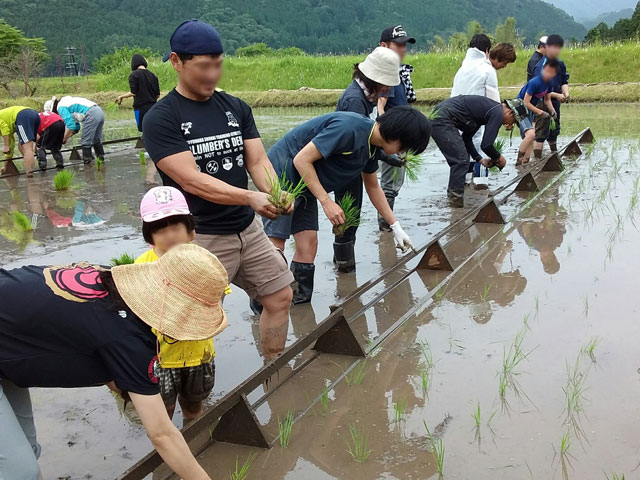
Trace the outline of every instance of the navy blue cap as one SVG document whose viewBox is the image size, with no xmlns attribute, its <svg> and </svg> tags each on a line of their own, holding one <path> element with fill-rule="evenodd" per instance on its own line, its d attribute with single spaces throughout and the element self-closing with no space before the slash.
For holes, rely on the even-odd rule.
<svg viewBox="0 0 640 480">
<path fill-rule="evenodd" d="M 218 32 L 212 25 L 193 18 L 182 23 L 176 28 L 171 37 L 170 42 L 171 51 L 166 54 L 163 58 L 163 63 L 168 60 L 171 52 L 189 55 L 219 55 L 223 53 L 223 46 Z"/>
</svg>

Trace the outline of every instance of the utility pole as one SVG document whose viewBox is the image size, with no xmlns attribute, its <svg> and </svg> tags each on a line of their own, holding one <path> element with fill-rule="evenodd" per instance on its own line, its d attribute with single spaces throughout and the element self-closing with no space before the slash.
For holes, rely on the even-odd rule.
<svg viewBox="0 0 640 480">
<path fill-rule="evenodd" d="M 76 48 L 72 46 L 67 46 L 63 55 L 64 59 L 64 69 L 68 77 L 69 76 L 78 76 L 79 74 L 78 65 L 75 59 L 75 54 Z"/>
</svg>

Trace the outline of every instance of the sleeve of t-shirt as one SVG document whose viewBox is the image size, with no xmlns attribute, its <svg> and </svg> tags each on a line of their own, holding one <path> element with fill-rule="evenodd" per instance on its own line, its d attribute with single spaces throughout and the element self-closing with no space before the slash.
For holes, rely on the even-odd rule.
<svg viewBox="0 0 640 480">
<path fill-rule="evenodd" d="M 346 152 L 350 152 L 356 150 L 355 141 L 355 132 L 353 126 L 343 119 L 337 119 L 333 120 L 311 140 L 321 154 L 323 158 L 327 158 L 334 154 L 340 154 Z"/>
<path fill-rule="evenodd" d="M 179 120 L 170 109 L 170 107 L 162 103 L 158 103 L 144 116 L 143 123 L 143 141 L 146 149 L 152 160 L 156 163 L 166 157 L 186 151 L 191 151 L 182 133 Z"/>
<path fill-rule="evenodd" d="M 245 102 L 239 99 L 239 101 L 242 121 L 241 126 L 243 139 L 248 139 L 259 138 L 260 135 L 256 126 L 251 107 Z"/>
<path fill-rule="evenodd" d="M 365 173 L 369 174 L 377 172 L 379 164 L 378 165 L 378 160 L 375 155 L 374 157 L 370 158 L 362 172 Z"/>
<path fill-rule="evenodd" d="M 159 393 L 158 379 L 155 375 L 154 369 L 156 358 L 154 354 L 142 340 L 135 337 L 128 336 L 108 343 L 100 347 L 100 356 L 117 387 L 125 391 L 143 395 L 153 395 Z"/>
<path fill-rule="evenodd" d="M 138 80 L 136 76 L 133 72 L 129 75 L 129 79 L 130 91 L 132 94 L 137 95 L 138 91 Z"/>
<path fill-rule="evenodd" d="M 540 82 L 537 80 L 541 77 L 535 77 L 526 84 L 526 86 L 525 93 L 531 95 L 533 98 L 538 92 L 539 94 L 539 90 Z"/>
<path fill-rule="evenodd" d="M 342 106 L 341 111 L 346 111 L 356 113 L 368 117 L 369 115 L 366 103 L 362 99 L 356 98 L 350 98 L 345 100 Z"/>
<path fill-rule="evenodd" d="M 503 111 L 501 105 L 498 105 L 487 112 L 488 117 L 481 143 L 481 148 L 486 155 L 493 160 L 497 160 L 501 155 L 494 146 L 499 130 L 503 123 L 504 117 Z"/>
</svg>

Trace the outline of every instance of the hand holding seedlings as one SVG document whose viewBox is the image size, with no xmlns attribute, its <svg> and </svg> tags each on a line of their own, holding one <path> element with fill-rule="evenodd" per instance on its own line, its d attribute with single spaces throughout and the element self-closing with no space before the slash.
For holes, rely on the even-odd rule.
<svg viewBox="0 0 640 480">
<path fill-rule="evenodd" d="M 270 201 L 269 194 L 266 193 L 247 190 L 247 203 L 255 212 L 262 216 L 270 219 L 274 219 L 281 215 L 281 211 Z"/>
<path fill-rule="evenodd" d="M 340 208 L 343 214 L 344 218 L 343 222 L 338 224 L 333 223 L 333 234 L 337 236 L 344 235 L 347 230 L 352 227 L 356 227 L 360 225 L 360 209 L 354 205 L 355 199 L 348 191 L 340 200 L 339 204 L 334 204 Z M 322 204 L 326 214 L 328 210 L 325 208 L 325 204 Z M 331 219 L 327 213 L 327 217 L 331 220 Z"/>
<path fill-rule="evenodd" d="M 302 178 L 295 184 L 287 179 L 285 170 L 280 176 L 272 174 L 266 170 L 267 177 L 269 184 L 269 201 L 279 210 L 281 214 L 289 214 L 293 211 L 295 200 L 303 194 L 307 187 L 307 185 Z"/>
</svg>

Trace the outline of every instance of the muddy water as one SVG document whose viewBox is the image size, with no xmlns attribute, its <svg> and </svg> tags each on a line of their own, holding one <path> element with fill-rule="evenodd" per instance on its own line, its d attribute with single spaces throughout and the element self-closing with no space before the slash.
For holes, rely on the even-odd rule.
<svg viewBox="0 0 640 480">
<path fill-rule="evenodd" d="M 615 284 L 611 300 L 603 299 L 601 306 L 616 305 L 616 329 L 628 335 L 634 332 L 622 313 L 630 311 L 618 282 L 605 278 L 633 265 L 621 258 L 622 267 L 588 275 L 582 270 L 603 270 L 602 262 L 593 260 L 602 247 L 604 221 L 585 230 L 579 208 L 595 185 L 586 188 L 566 206 L 566 185 L 580 181 L 569 177 L 550 198 L 543 212 L 527 211 L 527 220 L 475 265 L 453 278 L 443 297 L 395 335 L 367 365 L 363 385 L 350 387 L 341 381 L 332 392 L 331 414 L 306 415 L 295 427 L 291 447 L 261 453 L 253 469 L 265 472 L 261 478 L 296 478 L 301 472 L 312 478 L 424 478 L 433 468 L 421 419 L 425 418 L 432 429 L 449 417 L 440 430 L 447 448 L 446 475 L 468 478 L 473 464 L 484 465 L 492 478 L 514 478 L 508 474 L 528 462 L 538 479 L 547 477 L 551 444 L 559 444 L 565 359 L 572 362 L 588 335 L 601 337 L 602 358 L 589 370 L 589 383 L 603 374 L 608 399 L 622 387 L 613 380 L 637 381 L 629 350 L 614 342 L 623 335 L 605 335 L 606 324 L 597 322 L 598 300 L 595 296 Z M 1 257 L 5 269 L 30 263 L 56 264 L 79 260 L 103 263 L 126 251 L 137 256 L 146 248 L 139 232 L 138 201 L 157 177 L 150 166 L 140 166 L 136 151 L 112 154 L 103 170 L 77 168 L 75 187 L 65 194 L 53 191 L 51 174 L 0 181 Z M 123 414 L 116 401 L 104 388 L 72 390 L 36 389 L 33 394 L 43 453 L 41 462 L 46 478 L 114 477 L 151 448 L 134 415 L 129 410 Z M 314 304 L 294 307 L 286 340 L 289 344 L 327 315 L 329 306 L 380 271 L 394 264 L 398 254 L 388 234 L 379 234 L 371 205 L 366 206 L 357 248 L 358 269 L 355 274 L 336 276 L 331 261 L 331 234 L 328 225 L 321 226 Z M 448 171 L 439 153 L 430 147 L 419 183 L 405 185 L 397 205 L 397 215 L 416 243 L 420 245 L 462 213 L 448 208 L 443 196 Z M 225 303 L 231 325 L 217 340 L 217 380 L 211 402 L 223 395 L 262 364 L 256 319 L 249 314 L 246 295 L 237 288 Z M 525 346 L 535 349 L 518 379 L 535 407 L 510 398 L 511 420 L 500 411 L 501 402 L 496 402 L 497 370 L 503 350 L 521 326 L 525 313 L 530 313 L 537 294 L 539 309 L 535 322 L 531 316 Z M 277 434 L 276 416 L 283 416 L 289 407 L 301 412 L 322 389 L 324 378 L 337 377 L 349 363 L 339 359 L 326 359 L 304 370 L 303 378 L 293 380 L 304 389 L 285 386 L 258 410 L 271 435 Z M 637 106 L 579 106 L 566 109 L 567 136 L 583 128 L 582 118 L 589 118 L 598 138 L 625 138 L 637 132 Z M 356 321 L 363 338 L 374 338 L 426 294 L 434 279 L 412 276 L 387 298 Z M 321 111 L 265 109 L 254 112 L 267 147 L 289 128 Z M 367 430 L 372 454 L 363 466 L 352 462 L 344 451 L 347 424 L 356 422 Z M 428 340 L 437 360 L 428 397 L 421 393 L 419 337 Z M 243 456 L 247 449 L 223 445 L 211 449 L 205 459 L 212 473 L 229 471 L 237 453 Z M 481 428 L 481 457 L 469 463 L 464 460 L 478 452 L 471 413 L 479 400 L 484 421 L 497 410 L 491 424 L 495 434 Z M 472 230 L 448 250 L 453 259 L 464 259 L 466 246 L 481 244 L 493 231 Z M 28 215 L 35 227 L 33 234 L 18 232 L 5 214 L 15 208 Z M 612 439 L 619 423 L 637 427 L 637 413 L 627 412 L 624 421 L 603 426 L 603 438 Z M 393 424 L 393 402 L 405 401 L 407 416 L 400 428 Z M 547 445 L 539 457 L 521 458 L 534 443 Z M 490 181 L 496 186 L 518 172 L 510 167 Z M 593 295 L 588 317 L 580 317 L 583 295 Z M 504 215 L 513 214 L 524 199 L 504 206 Z M 486 197 L 481 193 L 470 196 L 468 205 L 478 204 Z M 588 421 L 607 416 L 595 408 L 589 412 Z M 629 449 L 639 445 L 637 439 L 622 437 Z M 608 403 L 605 407 L 621 414 L 622 407 Z M 573 455 L 585 455 L 575 441 Z M 592 293 L 575 291 L 580 282 Z M 587 423 L 591 445 L 598 443 Z M 593 332 L 577 334 L 586 324 Z M 587 394 L 593 404 L 593 387 Z M 543 372 L 541 379 L 530 372 Z M 628 399 L 635 392 L 623 391 Z"/>
</svg>

